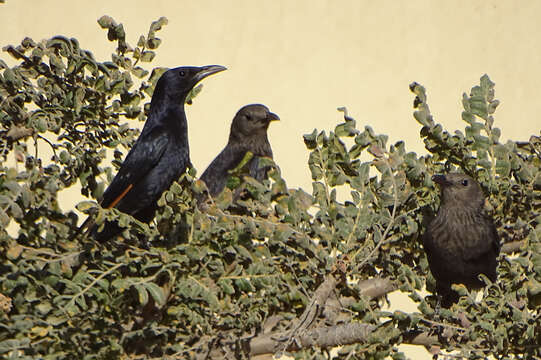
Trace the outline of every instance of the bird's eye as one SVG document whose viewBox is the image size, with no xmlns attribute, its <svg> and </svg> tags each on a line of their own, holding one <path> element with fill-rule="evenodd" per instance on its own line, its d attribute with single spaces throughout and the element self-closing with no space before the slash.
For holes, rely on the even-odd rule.
<svg viewBox="0 0 541 360">
<path fill-rule="evenodd" d="M 183 77 L 186 75 L 185 71 L 180 71 L 179 74 L 182 78 Z"/>
<path fill-rule="evenodd" d="M 252 120 L 251 115 L 246 115 L 246 119 L 249 121 L 251 121 Z"/>
<path fill-rule="evenodd" d="M 465 179 L 463 180 L 462 180 L 461 184 L 464 186 L 468 186 L 468 181 L 469 180 Z"/>
</svg>

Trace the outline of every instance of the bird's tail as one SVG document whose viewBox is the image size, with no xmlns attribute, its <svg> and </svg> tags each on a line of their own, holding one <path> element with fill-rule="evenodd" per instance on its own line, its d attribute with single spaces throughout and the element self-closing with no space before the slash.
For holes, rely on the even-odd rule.
<svg viewBox="0 0 541 360">
<path fill-rule="evenodd" d="M 79 238 L 78 237 L 82 234 L 83 238 L 86 238 L 91 231 L 94 226 L 95 220 L 94 222 L 94 217 L 90 214 L 85 221 L 83 223 L 76 231 L 73 237 L 73 239 Z"/>
<path fill-rule="evenodd" d="M 103 227 L 102 231 L 98 231 L 98 228 L 95 223 L 95 219 L 93 215 L 89 215 L 87 219 L 83 223 L 76 231 L 73 237 L 73 240 L 81 236 L 81 239 L 85 239 L 90 235 L 93 239 L 101 243 L 103 243 L 122 232 L 122 230 L 115 221 L 106 221 Z"/>
</svg>

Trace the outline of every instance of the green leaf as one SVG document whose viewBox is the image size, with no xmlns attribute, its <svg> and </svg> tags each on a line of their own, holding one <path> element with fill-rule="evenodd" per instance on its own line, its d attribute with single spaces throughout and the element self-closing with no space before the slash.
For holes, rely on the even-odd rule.
<svg viewBox="0 0 541 360">
<path fill-rule="evenodd" d="M 231 284 L 231 280 L 227 279 L 220 279 L 217 284 L 221 287 L 222 291 L 226 294 L 231 295 L 235 293 L 235 289 L 234 288 Z"/>
<path fill-rule="evenodd" d="M 21 208 L 17 203 L 13 202 L 12 201 L 9 207 L 11 215 L 16 219 L 21 219 L 23 216 L 23 212 Z"/>
<path fill-rule="evenodd" d="M 428 127 L 432 125 L 432 123 L 430 120 L 429 114 L 428 112 L 424 110 L 419 110 L 421 111 L 415 111 L 414 113 L 414 117 L 421 125 L 426 126 Z"/>
<path fill-rule="evenodd" d="M 247 292 L 251 292 L 255 290 L 252 286 L 249 280 L 241 278 L 242 279 L 237 279 L 235 280 L 235 284 L 239 289 L 240 291 Z"/>
<path fill-rule="evenodd" d="M 134 285 L 134 286 L 137 291 L 138 295 L 138 299 L 141 306 L 145 306 L 148 302 L 149 299 L 147 289 L 143 284 L 136 284 L 138 285 Z"/>
<path fill-rule="evenodd" d="M 130 282 L 127 279 L 119 278 L 117 279 L 116 279 L 111 283 L 112 287 L 116 288 L 118 291 L 122 292 L 129 288 L 131 286 Z"/>
<path fill-rule="evenodd" d="M 168 19 L 165 17 L 161 17 L 156 21 L 152 22 L 151 26 L 150 27 L 150 32 L 154 32 L 160 30 L 163 26 L 168 24 Z"/>
<path fill-rule="evenodd" d="M 107 29 L 116 25 L 116 24 L 112 17 L 105 15 L 104 15 L 97 20 L 98 24 L 104 29 Z"/>
<path fill-rule="evenodd" d="M 89 210 L 94 209 L 97 207 L 95 202 L 93 201 L 81 201 L 83 202 L 79 202 L 76 206 L 77 210 L 78 210 L 82 212 L 88 213 Z"/>
<path fill-rule="evenodd" d="M 149 72 L 140 67 L 136 67 L 131 70 L 132 72 L 136 77 L 141 79 L 147 76 Z"/>
<path fill-rule="evenodd" d="M 161 43 L 161 39 L 157 38 L 149 38 L 146 43 L 146 46 L 150 49 L 157 49 Z"/>
<path fill-rule="evenodd" d="M 165 305 L 167 299 L 166 298 L 165 293 L 161 287 L 154 283 L 143 283 L 144 286 L 150 294 L 156 303 L 159 307 Z"/>
<path fill-rule="evenodd" d="M 228 171 L 229 174 L 233 174 L 240 173 L 242 169 L 243 168 L 248 164 L 253 157 L 254 155 L 251 151 L 247 151 L 244 156 L 239 163 L 234 169 Z"/>
<path fill-rule="evenodd" d="M 193 88 L 192 89 L 187 95 L 185 103 L 188 104 L 192 104 L 193 100 L 201 91 L 203 87 L 203 84 L 199 84 Z"/>
<path fill-rule="evenodd" d="M 310 150 L 316 149 L 317 145 L 316 139 L 317 135 L 317 131 L 315 128 L 312 133 L 303 135 L 303 139 L 307 148 Z"/>
<path fill-rule="evenodd" d="M 226 183 L 226 187 L 229 189 L 233 190 L 239 187 L 241 183 L 241 179 L 237 176 L 228 176 Z"/>
<path fill-rule="evenodd" d="M 150 62 L 154 59 L 155 55 L 156 55 L 154 51 L 143 51 L 141 55 L 140 60 L 143 62 Z"/>
<path fill-rule="evenodd" d="M 6 213 L 4 209 L 0 208 L 0 224 L 3 228 L 7 228 L 10 222 L 10 218 Z"/>
<path fill-rule="evenodd" d="M 137 46 L 140 47 L 144 47 L 146 43 L 146 40 L 144 36 L 142 34 L 139 38 L 138 43 L 137 41 Z"/>
</svg>

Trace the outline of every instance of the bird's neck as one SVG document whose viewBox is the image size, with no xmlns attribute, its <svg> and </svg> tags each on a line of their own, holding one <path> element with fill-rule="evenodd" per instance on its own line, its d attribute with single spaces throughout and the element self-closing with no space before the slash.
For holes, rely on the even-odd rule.
<svg viewBox="0 0 541 360">
<path fill-rule="evenodd" d="M 164 91 L 160 88 L 161 89 L 156 89 L 151 99 L 150 109 L 151 113 L 154 110 L 167 108 L 171 107 L 180 106 L 184 109 L 184 104 L 187 96 L 182 96 L 182 98 L 179 98 L 177 93 L 174 94 L 174 96 Z"/>
<path fill-rule="evenodd" d="M 153 128 L 157 126 L 165 127 L 170 133 L 174 134 L 176 138 L 187 144 L 187 120 L 184 108 L 184 102 L 181 103 L 169 101 L 153 101 L 151 104 L 149 114 L 146 125 L 148 125 Z"/>
<path fill-rule="evenodd" d="M 457 208 L 462 208 L 466 211 L 477 212 L 481 211 L 483 208 L 483 202 L 476 199 L 466 199 L 463 197 L 459 197 L 443 193 L 442 200 L 442 204 L 445 204 L 445 207 L 452 208 L 456 207 Z"/>
<path fill-rule="evenodd" d="M 467 225 L 476 219 L 478 215 L 482 213 L 482 209 L 477 206 L 472 206 L 461 203 L 447 203 L 440 205 L 437 215 L 437 219 L 441 221 L 453 221 L 460 224 Z"/>
<path fill-rule="evenodd" d="M 250 136 L 246 136 L 240 133 L 236 133 L 232 132 L 229 137 L 228 145 L 233 146 L 240 146 L 245 151 L 250 151 L 255 155 L 264 156 L 268 156 L 272 157 L 272 153 L 269 141 L 266 133 L 254 134 Z"/>
</svg>

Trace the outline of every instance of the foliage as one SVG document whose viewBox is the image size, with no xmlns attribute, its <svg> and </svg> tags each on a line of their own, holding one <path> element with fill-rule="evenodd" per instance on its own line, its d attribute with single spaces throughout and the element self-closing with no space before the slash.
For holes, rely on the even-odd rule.
<svg viewBox="0 0 541 360">
<path fill-rule="evenodd" d="M 312 193 L 290 189 L 271 160 L 261 166 L 271 166 L 270 179 L 262 184 L 248 177 L 240 184 L 242 196 L 233 202 L 235 189 L 225 191 L 203 210 L 198 208 L 194 199 L 205 188 L 191 170 L 162 195 L 156 220 L 148 226 L 116 211 L 100 209 L 92 199 L 77 203 L 78 210 L 95 213 L 98 224 L 106 218 L 117 218 L 126 229 L 122 237 L 103 246 L 77 234 L 77 214 L 59 208 L 58 199 L 66 188 L 79 184 L 82 196 L 98 199 L 123 159 L 122 149 L 129 149 L 138 135 L 133 120 L 144 120 L 153 85 L 163 69 L 145 70 L 141 64 L 151 62 L 161 41 L 154 35 L 167 22 L 164 17 L 153 23 L 147 36 L 141 36 L 135 48 L 129 45 L 122 25 L 105 16 L 97 21 L 117 47 L 111 61 L 99 62 L 74 39 L 60 36 L 37 43 L 27 37 L 19 46 L 3 48 L 19 62 L 11 68 L 0 59 L 0 124 L 1 128 L 0 209 L 1 282 L 0 289 L 0 354 L 7 357 L 82 358 L 172 357 L 197 358 L 217 353 L 228 358 L 248 358 L 250 338 L 265 331 L 296 330 L 291 321 L 302 315 L 316 290 L 330 274 L 340 274 L 335 294 L 351 300 L 344 310 L 348 320 L 377 326 L 367 341 L 342 347 L 335 358 L 404 357 L 395 346 L 409 341 L 411 332 L 435 333 L 434 323 L 446 329 L 439 337 L 440 347 L 474 359 L 488 355 L 539 357 L 541 285 L 541 138 L 533 135 L 528 141 L 500 143 L 500 130 L 494 126 L 494 85 L 486 75 L 463 99 L 465 131 L 450 133 L 432 119 L 423 86 L 412 84 L 416 117 L 429 155 L 421 156 L 407 150 L 404 142 L 391 143 L 368 126 L 360 130 L 344 108 L 344 121 L 328 133 L 316 130 L 304 136 L 313 182 Z M 435 298 L 419 293 L 426 283 L 428 290 L 435 288 L 420 241 L 425 222 L 437 207 L 438 194 L 430 175 L 459 168 L 478 179 L 488 197 L 487 208 L 492 212 L 504 242 L 526 239 L 517 256 L 501 255 L 498 282 L 487 286 L 480 302 L 461 285 L 457 289 L 464 295 L 457 306 L 434 314 Z M 418 305 L 419 313 L 387 312 L 381 309 L 382 303 L 362 295 L 361 281 L 377 277 L 393 279 Z M 326 349 L 309 348 L 292 355 L 317 360 L 326 356 Z M 113 151 L 113 170 L 106 161 L 108 152 Z"/>
</svg>

